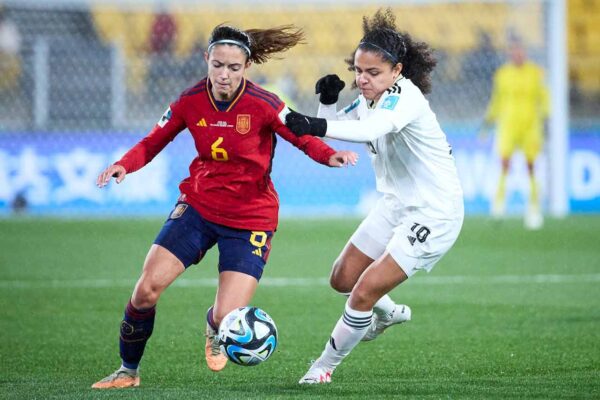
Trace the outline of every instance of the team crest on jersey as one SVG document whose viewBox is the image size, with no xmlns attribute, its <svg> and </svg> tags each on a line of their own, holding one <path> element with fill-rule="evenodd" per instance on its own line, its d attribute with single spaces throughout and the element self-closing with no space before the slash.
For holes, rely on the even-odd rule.
<svg viewBox="0 0 600 400">
<path fill-rule="evenodd" d="M 181 217 L 188 207 L 188 204 L 178 204 L 172 212 L 170 216 L 170 219 L 176 219 L 180 217 Z"/>
<path fill-rule="evenodd" d="M 381 106 L 381 108 L 385 109 L 394 110 L 398 102 L 399 98 L 397 95 L 389 95 L 384 101 Z"/>
<path fill-rule="evenodd" d="M 169 106 L 165 112 L 158 122 L 159 127 L 163 128 L 166 124 L 171 118 L 172 114 L 170 107 Z"/>
<path fill-rule="evenodd" d="M 236 131 L 241 134 L 246 134 L 250 131 L 251 125 L 251 118 L 250 114 L 239 114 L 238 116 L 237 114 L 236 127 Z"/>
</svg>

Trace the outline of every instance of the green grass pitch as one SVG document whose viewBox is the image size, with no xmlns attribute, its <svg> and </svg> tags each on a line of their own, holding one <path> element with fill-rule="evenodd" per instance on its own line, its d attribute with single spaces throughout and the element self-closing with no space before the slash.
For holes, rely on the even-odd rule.
<svg viewBox="0 0 600 400">
<path fill-rule="evenodd" d="M 278 348 L 270 360 L 254 368 L 229 365 L 221 373 L 210 373 L 203 361 L 205 312 L 215 295 L 216 251 L 212 250 L 202 263 L 189 269 L 160 299 L 154 332 L 141 365 L 142 387 L 118 391 L 92 391 L 89 385 L 118 368 L 118 326 L 147 250 L 163 222 L 159 220 L 67 221 L 29 218 L 0 220 L 0 399 L 58 398 L 73 399 L 165 399 L 326 398 L 505 399 L 600 398 L 600 216 L 584 216 L 548 221 L 541 232 L 525 232 L 517 219 L 496 224 L 484 218 L 468 218 L 456 245 L 429 274 L 420 273 L 391 293 L 395 300 L 413 307 L 412 322 L 392 328 L 374 342 L 360 344 L 335 372 L 332 385 L 307 387 L 296 384 L 312 360 L 318 356 L 342 310 L 344 299 L 326 285 L 330 266 L 360 220 L 283 220 L 273 242 L 273 251 L 253 303 L 267 311 L 277 323 L 280 337 Z"/>
</svg>

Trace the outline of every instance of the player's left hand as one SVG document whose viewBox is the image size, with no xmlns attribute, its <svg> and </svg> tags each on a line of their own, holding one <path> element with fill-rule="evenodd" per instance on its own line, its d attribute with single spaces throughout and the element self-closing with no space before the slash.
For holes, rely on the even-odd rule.
<svg viewBox="0 0 600 400">
<path fill-rule="evenodd" d="M 117 164 L 113 164 L 108 167 L 99 175 L 97 179 L 96 184 L 99 188 L 106 186 L 109 182 L 111 178 L 115 178 L 116 183 L 122 182 L 125 177 L 127 173 L 124 167 Z"/>
<path fill-rule="evenodd" d="M 345 83 L 335 74 L 330 74 L 321 78 L 316 82 L 315 89 L 315 93 L 320 95 L 320 103 L 327 105 L 335 104 L 338 100 L 339 94 L 345 87 Z"/>
<path fill-rule="evenodd" d="M 327 123 L 326 119 L 307 116 L 292 110 L 285 116 L 285 125 L 297 136 L 309 135 L 321 137 L 325 136 L 327 129 Z"/>
<path fill-rule="evenodd" d="M 328 163 L 329 167 L 341 167 L 350 165 L 355 166 L 358 161 L 359 155 L 352 151 L 338 151 L 331 156 Z"/>
</svg>

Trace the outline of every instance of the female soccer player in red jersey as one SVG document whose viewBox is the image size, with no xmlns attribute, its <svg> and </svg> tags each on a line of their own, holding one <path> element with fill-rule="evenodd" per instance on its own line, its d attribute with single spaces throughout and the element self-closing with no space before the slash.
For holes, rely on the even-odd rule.
<svg viewBox="0 0 600 400">
<path fill-rule="evenodd" d="M 210 370 L 220 371 L 228 359 L 220 352 L 216 335 L 220 320 L 233 309 L 248 305 L 256 289 L 271 248 L 270 243 L 278 222 L 278 198 L 270 177 L 276 139 L 275 132 L 319 163 L 333 167 L 356 163 L 358 154 L 347 151 L 335 151 L 319 139 L 308 136 L 297 138 L 283 123 L 288 109 L 278 97 L 247 80 L 244 76 L 251 63 L 263 64 L 274 53 L 285 51 L 303 40 L 303 32 L 290 26 L 242 31 L 232 27 L 220 25 L 213 30 L 205 57 L 208 64 L 208 77 L 186 90 L 169 107 L 151 132 L 116 162 L 98 176 L 97 185 L 103 188 L 113 176 L 119 184 L 127 175 L 145 166 L 179 133 L 187 128 L 193 137 L 198 154 L 189 167 L 190 175 L 180 183 L 181 196 L 147 255 L 141 275 L 126 308 L 120 331 L 120 353 L 123 366 L 91 387 L 100 389 L 139 386 L 138 366 L 153 329 L 156 305 L 161 294 L 188 266 L 198 263 L 209 249 L 218 243 L 219 251 L 219 281 L 214 305 L 207 311 L 206 360 Z"/>
</svg>

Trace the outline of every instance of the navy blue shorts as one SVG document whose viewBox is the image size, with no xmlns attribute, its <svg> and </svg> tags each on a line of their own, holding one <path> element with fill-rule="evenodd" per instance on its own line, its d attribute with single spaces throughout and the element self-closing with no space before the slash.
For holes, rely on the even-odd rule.
<svg viewBox="0 0 600 400">
<path fill-rule="evenodd" d="M 200 261 L 209 249 L 218 243 L 219 255 L 219 272 L 226 271 L 235 271 L 244 273 L 252 276 L 259 280 L 261 276 L 270 251 L 273 232 L 269 231 L 251 231 L 232 228 L 206 221 L 190 204 L 178 202 L 153 243 L 168 249 L 183 263 L 185 268 Z"/>
</svg>

